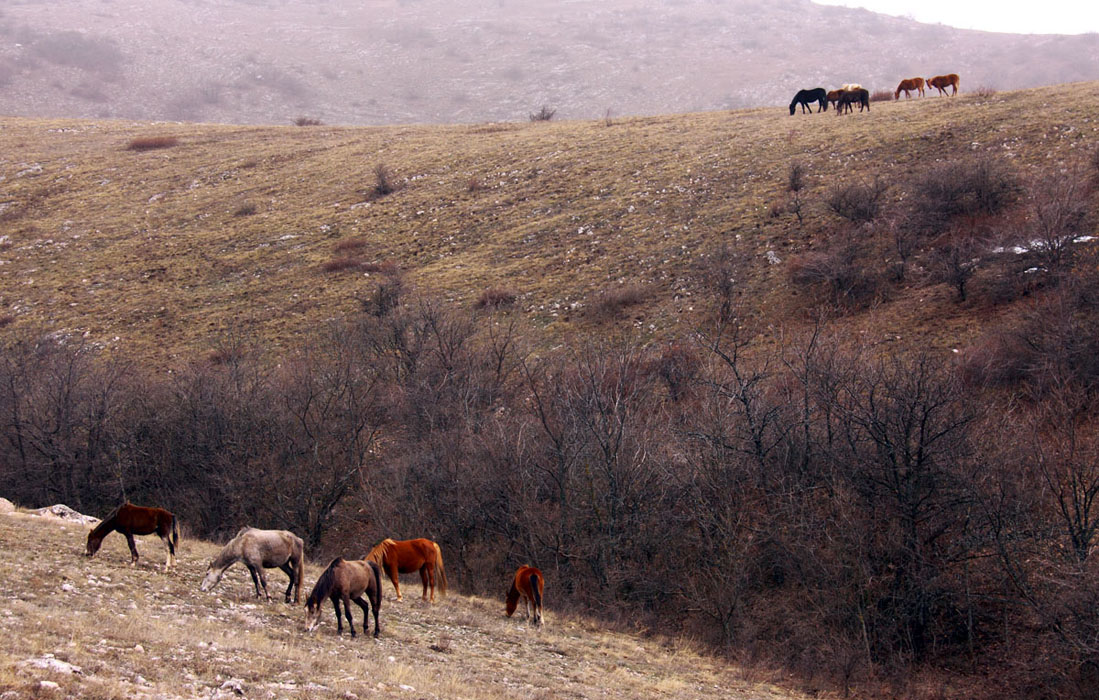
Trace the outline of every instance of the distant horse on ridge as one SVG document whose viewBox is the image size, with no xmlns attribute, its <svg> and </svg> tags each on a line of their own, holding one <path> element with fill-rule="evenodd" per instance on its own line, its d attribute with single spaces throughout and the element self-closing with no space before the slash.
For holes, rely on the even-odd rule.
<svg viewBox="0 0 1099 700">
<path fill-rule="evenodd" d="M 813 101 L 818 103 L 818 113 L 822 111 L 827 111 L 828 106 L 827 91 L 823 88 L 818 88 L 814 89 L 804 89 L 797 92 L 789 106 L 790 114 L 794 116 L 797 104 L 801 104 L 803 114 L 807 111 L 812 112 L 810 105 Z"/>
</svg>

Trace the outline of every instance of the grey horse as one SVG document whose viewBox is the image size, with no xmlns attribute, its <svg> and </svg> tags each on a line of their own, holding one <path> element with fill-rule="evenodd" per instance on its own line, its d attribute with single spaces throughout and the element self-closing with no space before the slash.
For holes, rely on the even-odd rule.
<svg viewBox="0 0 1099 700">
<path fill-rule="evenodd" d="M 210 564 L 200 588 L 203 592 L 207 591 L 220 582 L 226 570 L 237 561 L 243 561 L 251 573 L 257 597 L 261 597 L 260 588 L 262 584 L 264 598 L 270 601 L 264 569 L 279 567 L 291 578 L 285 594 L 286 603 L 291 602 L 291 592 L 294 604 L 300 603 L 300 589 L 302 584 L 304 564 L 303 558 L 304 547 L 303 540 L 289 531 L 281 530 L 261 530 L 244 526 Z"/>
</svg>

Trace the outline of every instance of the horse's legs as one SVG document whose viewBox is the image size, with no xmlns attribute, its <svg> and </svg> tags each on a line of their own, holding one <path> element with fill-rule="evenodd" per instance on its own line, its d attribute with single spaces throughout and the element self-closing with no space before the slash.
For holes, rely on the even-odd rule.
<svg viewBox="0 0 1099 700">
<path fill-rule="evenodd" d="M 167 547 L 168 552 L 165 567 L 166 571 L 175 565 L 175 549 L 171 538 L 172 532 L 172 528 L 170 524 L 162 524 L 158 526 L 158 534 Z"/>
<path fill-rule="evenodd" d="M 369 621 L 370 607 L 366 601 L 364 600 L 362 594 L 352 600 L 360 607 L 363 613 L 363 634 L 369 634 Z"/>
<path fill-rule="evenodd" d="M 339 599 L 334 596 L 331 599 L 334 609 L 337 622 L 337 634 L 342 636 L 342 621 L 340 608 L 339 603 Z"/>
<path fill-rule="evenodd" d="M 257 598 L 261 597 L 260 588 L 260 581 L 257 572 L 257 568 L 249 562 L 244 562 L 249 571 L 255 588 L 255 597 Z"/>
<path fill-rule="evenodd" d="M 429 581 L 430 579 L 431 591 L 431 602 L 433 602 L 434 592 L 434 580 L 433 573 L 429 564 L 425 563 L 420 569 L 423 589 L 422 596 L 423 601 L 428 601 L 428 591 Z"/>
<path fill-rule="evenodd" d="M 296 572 L 289 560 L 285 563 L 278 567 L 287 574 L 290 580 L 288 587 L 285 593 L 285 603 L 291 603 L 291 594 L 293 590 L 296 579 Z"/>
<path fill-rule="evenodd" d="M 132 533 L 126 531 L 125 534 L 129 548 L 131 552 L 131 566 L 136 567 L 139 557 L 134 538 Z"/>
<path fill-rule="evenodd" d="M 345 615 L 349 625 L 351 637 L 353 638 L 356 636 L 356 632 L 350 607 L 350 598 L 349 594 L 345 592 L 342 597 Z"/>
<path fill-rule="evenodd" d="M 399 576 L 396 563 L 393 563 L 389 569 L 389 576 L 395 588 L 396 596 L 398 602 L 402 601 L 402 597 L 399 585 Z"/>
</svg>

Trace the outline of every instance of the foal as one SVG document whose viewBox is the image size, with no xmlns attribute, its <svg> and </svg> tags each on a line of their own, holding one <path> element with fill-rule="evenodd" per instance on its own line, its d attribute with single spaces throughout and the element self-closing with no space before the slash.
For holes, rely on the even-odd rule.
<svg viewBox="0 0 1099 700">
<path fill-rule="evenodd" d="M 172 513 L 164 509 L 138 506 L 126 502 L 117 508 L 88 534 L 85 556 L 91 557 L 98 551 L 105 537 L 112 532 L 116 531 L 125 535 L 131 554 L 131 565 L 136 567 L 139 557 L 133 535 L 147 535 L 155 532 L 165 544 L 168 550 L 165 571 L 175 565 L 175 550 L 179 540 L 179 532 L 178 521 Z"/>
<path fill-rule="evenodd" d="M 365 560 L 347 560 L 337 556 L 320 576 L 307 599 L 307 610 L 306 623 L 307 631 L 313 631 L 319 625 L 322 605 L 325 598 L 329 598 L 334 606 L 337 622 L 337 633 L 342 636 L 342 623 L 340 605 L 342 600 L 345 615 L 350 627 L 350 634 L 354 638 L 356 633 L 349 602 L 354 601 L 363 611 L 363 634 L 369 633 L 368 615 L 372 605 L 374 621 L 374 637 L 378 637 L 380 632 L 378 617 L 381 600 L 381 572 L 376 562 Z M 365 593 L 370 604 L 362 598 Z"/>
</svg>

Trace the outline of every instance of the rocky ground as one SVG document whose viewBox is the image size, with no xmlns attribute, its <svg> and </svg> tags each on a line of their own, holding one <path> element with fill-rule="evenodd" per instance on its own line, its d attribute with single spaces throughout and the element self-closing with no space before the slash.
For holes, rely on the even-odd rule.
<svg viewBox="0 0 1099 700">
<path fill-rule="evenodd" d="M 175 570 L 163 573 L 164 548 L 156 537 L 139 538 L 140 564 L 130 569 L 125 539 L 113 533 L 94 559 L 82 557 L 88 525 L 72 519 L 0 509 L 0 699 L 31 697 L 132 698 L 539 698 L 697 698 L 778 699 L 798 696 L 750 678 L 745 672 L 696 653 L 686 643 L 608 632 L 592 621 L 553 614 L 551 581 L 547 588 L 547 624 L 541 630 L 503 614 L 503 601 L 451 594 L 431 607 L 412 595 L 397 604 L 387 582 L 381 612 L 382 636 L 337 637 L 330 611 L 314 634 L 304 632 L 304 609 L 279 602 L 261 603 L 252 597 L 247 572 L 237 564 L 213 592 L 197 590 L 206 566 L 219 549 L 213 544 L 188 539 L 182 545 Z M 268 579 L 273 593 L 282 591 L 285 578 L 276 570 Z M 321 569 L 315 565 L 306 569 L 306 594 Z"/>
</svg>

